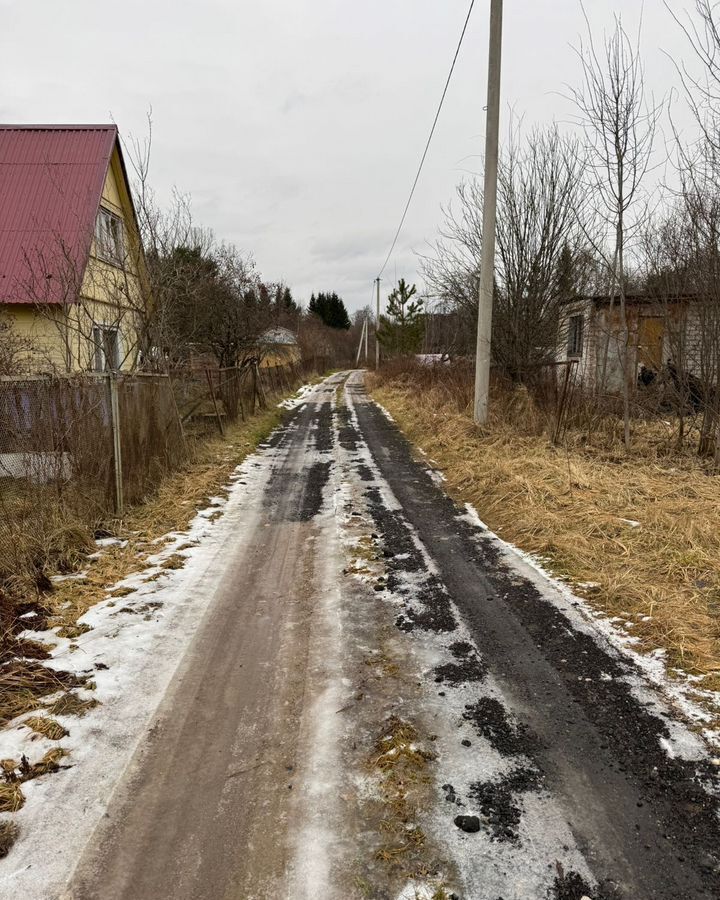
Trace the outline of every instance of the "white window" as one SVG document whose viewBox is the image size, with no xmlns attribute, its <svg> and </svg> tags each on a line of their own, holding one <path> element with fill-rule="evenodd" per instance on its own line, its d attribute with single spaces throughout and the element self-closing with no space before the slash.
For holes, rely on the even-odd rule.
<svg viewBox="0 0 720 900">
<path fill-rule="evenodd" d="M 98 256 L 116 265 L 122 265 L 124 258 L 124 234 L 122 218 L 102 207 L 100 207 L 96 221 L 95 233 L 96 251 Z"/>
<path fill-rule="evenodd" d="M 568 338 L 567 357 L 582 357 L 583 349 L 584 316 L 580 314 L 569 317 L 568 323 Z"/>
<path fill-rule="evenodd" d="M 93 327 L 94 359 L 94 370 L 98 372 L 117 371 L 120 366 L 120 351 L 119 332 L 117 327 L 97 325 Z"/>
</svg>

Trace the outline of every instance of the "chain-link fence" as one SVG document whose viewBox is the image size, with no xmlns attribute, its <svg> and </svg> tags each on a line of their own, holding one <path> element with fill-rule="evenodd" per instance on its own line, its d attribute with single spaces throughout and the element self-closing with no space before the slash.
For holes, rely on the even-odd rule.
<svg viewBox="0 0 720 900">
<path fill-rule="evenodd" d="M 269 367 L 247 366 L 235 369 L 204 368 L 175 371 L 170 375 L 82 375 L 62 377 L 0 378 L 0 592 L 27 563 L 20 556 L 34 539 L 50 542 L 74 526 L 90 531 L 152 493 L 161 478 L 187 461 L 197 441 L 210 433 L 224 432 L 228 424 L 252 414 L 258 404 L 265 405 L 265 396 L 289 391 L 299 378 L 304 367 L 290 364 Z"/>
</svg>

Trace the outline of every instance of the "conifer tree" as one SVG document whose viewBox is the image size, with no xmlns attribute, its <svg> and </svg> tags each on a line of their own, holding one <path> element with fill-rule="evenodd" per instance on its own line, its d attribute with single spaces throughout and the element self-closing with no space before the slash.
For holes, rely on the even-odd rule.
<svg viewBox="0 0 720 900">
<path fill-rule="evenodd" d="M 343 300 L 338 296 L 336 292 L 329 293 L 319 292 L 317 297 L 313 294 L 310 301 L 309 308 L 309 312 L 317 314 L 327 326 L 343 330 L 347 330 L 352 326 Z"/>
<path fill-rule="evenodd" d="M 413 300 L 417 290 L 415 285 L 409 286 L 404 279 L 400 279 L 397 286 L 389 295 L 386 314 L 381 316 L 378 337 L 381 343 L 389 353 L 402 355 L 417 353 L 421 347 L 425 328 L 424 303 L 422 299 Z"/>
</svg>

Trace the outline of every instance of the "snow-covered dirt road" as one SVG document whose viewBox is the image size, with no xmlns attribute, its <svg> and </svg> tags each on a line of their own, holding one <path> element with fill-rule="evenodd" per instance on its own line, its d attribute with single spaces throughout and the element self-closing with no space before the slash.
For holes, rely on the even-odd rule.
<svg viewBox="0 0 720 900">
<path fill-rule="evenodd" d="M 148 636 L 125 676 L 125 692 L 91 713 L 78 764 L 53 776 L 42 787 L 43 806 L 32 805 L 19 843 L 0 867 L 0 897 L 124 900 L 342 900 L 353 898 L 500 900 L 621 900 L 682 900 L 720 897 L 718 771 L 693 720 L 670 708 L 671 690 L 614 645 L 608 626 L 596 624 L 577 601 L 491 535 L 471 510 L 461 510 L 443 493 L 441 479 L 413 451 L 384 411 L 367 398 L 360 372 L 332 377 L 304 394 L 271 439 L 239 469 L 223 514 L 189 558 L 190 575 L 177 580 L 180 637 Z"/>
</svg>

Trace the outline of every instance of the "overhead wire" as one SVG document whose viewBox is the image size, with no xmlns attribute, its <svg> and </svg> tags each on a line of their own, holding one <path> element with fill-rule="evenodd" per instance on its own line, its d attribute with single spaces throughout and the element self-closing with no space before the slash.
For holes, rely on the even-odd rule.
<svg viewBox="0 0 720 900">
<path fill-rule="evenodd" d="M 425 163 L 451 81 L 475 3 L 475 0 L 471 0 L 469 7 L 442 94 L 424 150 L 402 216 L 386 258 L 376 278 L 381 277 L 393 253 L 404 224 Z"/>
</svg>

